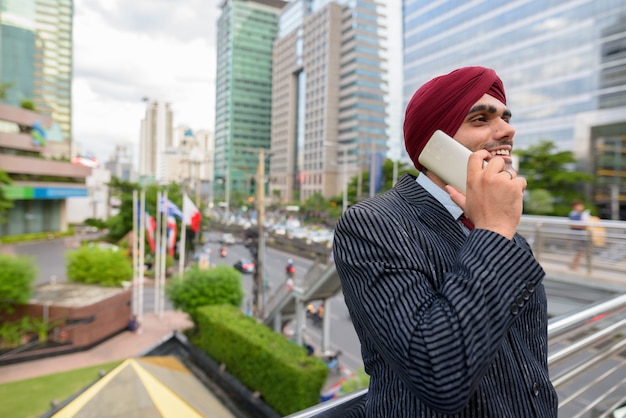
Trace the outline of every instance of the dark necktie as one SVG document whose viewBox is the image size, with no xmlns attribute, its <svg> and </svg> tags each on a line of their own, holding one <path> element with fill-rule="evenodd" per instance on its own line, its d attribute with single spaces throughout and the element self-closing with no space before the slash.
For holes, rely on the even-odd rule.
<svg viewBox="0 0 626 418">
<path fill-rule="evenodd" d="M 474 225 L 470 219 L 468 218 L 463 214 L 460 215 L 459 219 L 471 232 L 474 228 Z"/>
</svg>

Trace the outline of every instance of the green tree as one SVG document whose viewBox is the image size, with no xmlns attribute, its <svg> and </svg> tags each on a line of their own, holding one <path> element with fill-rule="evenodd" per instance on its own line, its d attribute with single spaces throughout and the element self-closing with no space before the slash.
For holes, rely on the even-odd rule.
<svg viewBox="0 0 626 418">
<path fill-rule="evenodd" d="M 201 269 L 195 264 L 181 276 L 175 276 L 165 289 L 168 297 L 176 308 L 188 313 L 194 323 L 198 325 L 197 309 L 204 306 L 213 305 L 229 304 L 238 307 L 242 304 L 244 293 L 241 281 L 241 274 L 231 266 L 221 265 L 208 269 Z"/>
<path fill-rule="evenodd" d="M 6 223 L 6 219 L 5 215 L 12 206 L 13 208 L 13 201 L 7 197 L 3 187 L 3 185 L 8 185 L 12 184 L 12 180 L 7 173 L 0 169 L 0 224 Z"/>
<path fill-rule="evenodd" d="M 544 189 L 537 189 L 533 190 L 528 190 L 524 199 L 524 212 L 533 215 L 549 215 L 554 212 L 553 197 L 550 192 Z"/>
<path fill-rule="evenodd" d="M 33 101 L 29 99 L 25 99 L 20 102 L 20 106 L 21 108 L 33 111 L 35 111 L 37 110 L 35 105 L 34 101 Z"/>
<path fill-rule="evenodd" d="M 141 190 L 138 184 L 118 179 L 114 177 L 108 185 L 110 187 L 111 195 L 119 198 L 121 203 L 119 213 L 107 220 L 107 227 L 109 231 L 108 238 L 110 241 L 115 242 L 123 238 L 133 227 L 133 190 Z M 146 208 L 152 215 L 156 217 L 157 201 L 157 191 L 167 191 L 169 200 L 176 204 L 182 211 L 182 194 L 179 184 L 171 183 L 166 186 L 160 186 L 155 184 L 149 185 L 145 188 L 146 196 Z"/>
<path fill-rule="evenodd" d="M 301 206 L 301 211 L 306 217 L 308 221 L 321 222 L 328 218 L 328 212 L 331 205 L 330 201 L 325 199 L 320 193 L 315 193 L 308 198 Z"/>
<path fill-rule="evenodd" d="M 31 257 L 13 256 L 4 254 L 0 254 L 0 311 L 12 312 L 14 304 L 27 304 L 34 291 L 34 284 L 37 277 L 37 269 L 36 264 Z"/>
<path fill-rule="evenodd" d="M 13 84 L 11 83 L 6 83 L 0 82 L 0 101 L 4 101 L 5 100 L 7 95 L 7 91 L 13 87 Z"/>
<path fill-rule="evenodd" d="M 383 162 L 381 183 L 377 195 L 391 189 L 394 186 L 393 181 L 394 161 L 390 159 L 385 159 Z M 348 187 L 348 202 L 357 202 L 357 194 L 359 182 L 359 176 L 357 175 L 350 179 Z M 363 198 L 369 197 L 370 189 L 370 175 L 369 171 L 361 172 L 361 189 L 359 195 Z M 404 174 L 409 173 L 414 175 L 418 175 L 418 171 L 413 166 L 401 161 L 397 161 L 398 169 L 397 179 L 400 179 Z"/>
<path fill-rule="evenodd" d="M 123 281 L 130 281 L 133 276 L 132 264 L 124 251 L 101 248 L 97 246 L 83 246 L 67 253 L 66 258 L 67 277 L 70 281 L 89 284 L 98 284 L 104 286 L 120 286 Z"/>
<path fill-rule="evenodd" d="M 582 184 L 592 182 L 594 178 L 589 174 L 573 170 L 576 159 L 571 151 L 558 151 L 554 142 L 543 140 L 537 144 L 515 152 L 519 157 L 519 164 L 520 174 L 526 178 L 528 191 L 545 190 L 552 196 L 553 211 L 550 215 L 565 216 L 569 213 L 571 202 L 575 200 L 583 200 L 582 189 Z M 527 201 L 528 209 L 540 206 L 530 200 L 534 197 L 545 198 L 545 193 L 538 194 L 529 194 Z M 527 209 L 525 204 L 525 214 Z"/>
<path fill-rule="evenodd" d="M 361 193 L 357 194 L 359 181 L 357 174 L 348 180 L 347 205 L 349 206 L 357 201 L 357 196 L 364 198 L 369 196 L 369 172 L 363 172 L 361 182 Z M 381 184 L 380 189 L 376 192 L 379 194 L 391 189 L 394 185 L 393 181 L 394 177 L 393 175 L 395 162 L 390 159 L 384 159 L 383 166 Z M 329 199 L 328 204 L 328 216 L 332 219 L 338 219 L 342 212 L 343 208 L 343 189 L 340 194 Z M 400 179 L 404 174 L 409 173 L 418 176 L 418 172 L 413 165 L 398 160 L 397 165 L 398 171 L 396 180 Z"/>
</svg>

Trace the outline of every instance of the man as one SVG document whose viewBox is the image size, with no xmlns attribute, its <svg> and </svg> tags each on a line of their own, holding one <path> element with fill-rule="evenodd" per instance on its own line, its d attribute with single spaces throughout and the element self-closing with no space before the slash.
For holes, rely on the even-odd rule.
<svg viewBox="0 0 626 418">
<path fill-rule="evenodd" d="M 587 227 L 584 225 L 580 225 L 576 223 L 570 226 L 570 228 L 573 232 L 572 238 L 572 242 L 575 254 L 569 266 L 570 270 L 577 270 L 581 259 L 588 245 L 588 239 Z M 573 221 L 579 221 L 588 222 L 590 219 L 589 211 L 586 210 L 583 202 L 579 200 L 572 202 L 572 209 L 569 215 L 569 219 Z"/>
<path fill-rule="evenodd" d="M 532 254 L 529 245 L 516 231 L 522 212 L 522 198 L 526 183 L 510 166 L 515 129 L 508 123 L 512 113 L 507 109 L 503 83 L 493 70 L 480 67 L 466 67 L 433 79 L 417 90 L 406 109 L 404 132 L 407 152 L 421 174 L 416 178 L 406 174 L 391 191 L 352 206 L 340 219 L 336 228 L 333 251 L 346 303 L 361 343 L 365 369 L 371 378 L 365 407 L 366 417 L 438 417 L 450 415 L 463 417 L 557 417 L 557 396 L 549 378 L 547 364 L 547 317 L 546 296 L 542 282 L 545 273 Z M 468 161 L 466 195 L 446 184 L 436 175 L 419 164 L 418 157 L 426 142 L 436 129 L 441 129 L 473 152 Z"/>
</svg>

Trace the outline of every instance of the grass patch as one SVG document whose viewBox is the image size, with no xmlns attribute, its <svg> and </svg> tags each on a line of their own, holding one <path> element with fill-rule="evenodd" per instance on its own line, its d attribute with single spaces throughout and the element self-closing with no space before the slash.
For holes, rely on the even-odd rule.
<svg viewBox="0 0 626 418">
<path fill-rule="evenodd" d="M 22 418 L 39 417 L 51 408 L 50 401 L 55 400 L 62 402 L 98 379 L 98 373 L 101 369 L 109 372 L 123 361 L 115 361 L 94 366 L 17 381 L 0 384 L 0 399 L 2 399 L 2 416 L 16 418 Z"/>
</svg>

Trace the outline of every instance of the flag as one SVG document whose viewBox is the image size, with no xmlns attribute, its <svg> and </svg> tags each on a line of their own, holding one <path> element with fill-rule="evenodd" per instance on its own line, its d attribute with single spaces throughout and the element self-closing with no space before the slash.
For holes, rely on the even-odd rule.
<svg viewBox="0 0 626 418">
<path fill-rule="evenodd" d="M 175 251 L 175 246 L 177 234 L 177 225 L 174 216 L 169 215 L 167 219 L 167 238 L 168 254 L 173 258 Z"/>
<path fill-rule="evenodd" d="M 150 250 L 153 254 L 155 251 L 155 243 L 156 225 L 156 221 L 154 217 L 150 213 L 148 210 L 145 210 L 145 225 L 146 237 L 150 246 Z M 140 228 L 144 226 L 141 223 L 142 202 L 137 202 L 137 224 Z"/>
<path fill-rule="evenodd" d="M 174 217 L 182 220 L 183 218 L 183 214 L 182 212 L 171 200 L 167 199 L 167 204 L 168 216 L 174 216 Z M 164 208 L 165 206 L 165 201 L 163 197 L 161 197 L 160 201 L 159 210 L 162 214 L 165 210 Z"/>
<path fill-rule="evenodd" d="M 373 168 L 372 172 L 374 173 L 374 192 L 377 193 L 381 190 L 382 186 L 383 175 L 383 171 L 384 157 L 382 153 L 376 153 L 374 157 L 374 161 Z"/>
<path fill-rule="evenodd" d="M 145 216 L 146 222 L 146 230 L 147 238 L 150 248 L 151 252 L 154 253 L 155 251 L 155 237 L 156 225 L 156 221 L 152 215 L 147 211 Z"/>
<path fill-rule="evenodd" d="M 201 219 L 201 215 L 198 209 L 188 196 L 185 194 L 183 197 L 183 223 L 190 226 L 192 230 L 197 234 L 200 228 Z"/>
</svg>

